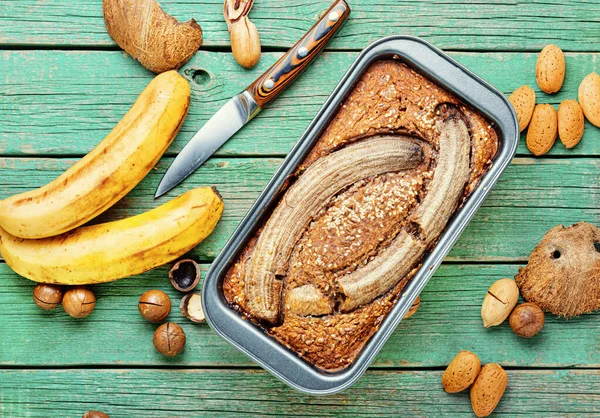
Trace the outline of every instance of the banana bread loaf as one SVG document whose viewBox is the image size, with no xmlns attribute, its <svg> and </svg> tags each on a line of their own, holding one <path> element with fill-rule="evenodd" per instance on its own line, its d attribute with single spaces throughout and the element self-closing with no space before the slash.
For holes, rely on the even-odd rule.
<svg viewBox="0 0 600 418">
<path fill-rule="evenodd" d="M 402 289 L 418 269 L 424 256 L 435 244 L 451 216 L 475 187 L 492 162 L 498 147 L 497 133 L 486 119 L 462 103 L 454 96 L 400 62 L 393 60 L 374 62 L 361 78 L 308 156 L 288 182 L 275 209 L 227 273 L 224 283 L 224 293 L 229 305 L 313 365 L 328 371 L 340 370 L 351 364 L 394 305 Z"/>
</svg>

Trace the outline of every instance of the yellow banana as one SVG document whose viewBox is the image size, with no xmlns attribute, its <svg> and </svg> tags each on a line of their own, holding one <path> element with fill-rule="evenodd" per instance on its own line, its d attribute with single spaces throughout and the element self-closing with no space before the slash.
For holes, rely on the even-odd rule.
<svg viewBox="0 0 600 418">
<path fill-rule="evenodd" d="M 23 238 L 43 238 L 57 235 L 81 225 L 105 211 L 137 185 L 154 166 L 175 137 L 184 121 L 189 106 L 190 94 L 190 84 L 174 70 L 157 75 L 145 89 L 124 117 L 98 146 L 59 177 L 41 188 L 14 196 L 0 202 L 0 226 L 13 235 Z"/>
<path fill-rule="evenodd" d="M 17 238 L 0 228 L 0 252 L 9 266 L 17 273 L 33 281 L 70 285 L 83 285 L 107 282 L 141 273 L 174 260 L 197 245 L 213 231 L 223 211 L 223 201 L 215 188 L 204 187 L 191 190 L 159 207 L 145 213 L 125 219 L 108 223 L 82 227 L 55 237 L 32 240 Z"/>
</svg>

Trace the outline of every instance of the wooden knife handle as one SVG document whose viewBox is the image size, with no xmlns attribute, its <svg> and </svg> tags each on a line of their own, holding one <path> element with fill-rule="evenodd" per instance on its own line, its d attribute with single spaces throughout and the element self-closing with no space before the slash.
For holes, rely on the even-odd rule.
<svg viewBox="0 0 600 418">
<path fill-rule="evenodd" d="M 297 77 L 314 59 L 323 49 L 343 24 L 350 12 L 348 4 L 343 0 L 337 0 L 327 11 L 321 19 L 283 56 L 261 76 L 246 89 L 253 97 L 258 106 L 262 108 L 274 99 L 290 84 L 294 81 Z"/>
</svg>

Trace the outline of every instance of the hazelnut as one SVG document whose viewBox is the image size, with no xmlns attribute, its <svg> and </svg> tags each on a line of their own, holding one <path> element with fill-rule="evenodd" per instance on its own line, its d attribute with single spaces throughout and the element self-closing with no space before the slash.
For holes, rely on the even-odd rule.
<svg viewBox="0 0 600 418">
<path fill-rule="evenodd" d="M 76 287 L 68 290 L 64 295 L 62 303 L 66 313 L 75 318 L 82 318 L 88 316 L 94 309 L 96 301 L 95 295 L 91 290 L 81 287 Z"/>
<path fill-rule="evenodd" d="M 161 325 L 155 331 L 153 339 L 153 343 L 157 351 L 166 356 L 174 356 L 180 353 L 184 350 L 186 339 L 185 333 L 181 327 L 174 323 L 168 322 Z"/>
<path fill-rule="evenodd" d="M 82 418 L 110 418 L 109 415 L 99 411 L 90 410 L 85 413 Z"/>
<path fill-rule="evenodd" d="M 183 259 L 174 264 L 169 273 L 169 277 L 172 284 L 176 289 L 182 292 L 188 292 L 194 289 L 200 281 L 200 267 L 194 260 L 188 259 Z"/>
<path fill-rule="evenodd" d="M 189 293 L 182 298 L 180 305 L 180 310 L 183 316 L 184 316 L 191 320 L 192 322 L 199 323 L 205 322 L 205 317 L 202 306 L 202 300 L 200 294 L 196 293 Z"/>
<path fill-rule="evenodd" d="M 35 286 L 33 292 L 33 299 L 36 304 L 40 309 L 45 310 L 51 310 L 57 307 L 61 304 L 63 297 L 63 293 L 59 286 L 48 284 L 44 284 L 40 283 Z"/>
<path fill-rule="evenodd" d="M 140 314 L 147 320 L 151 322 L 161 322 L 169 315 L 171 308 L 171 303 L 168 295 L 162 291 L 158 290 L 149 290 L 142 294 L 139 300 L 138 307 Z"/>
<path fill-rule="evenodd" d="M 514 333 L 522 337 L 529 338 L 533 337 L 539 333 L 544 326 L 545 320 L 544 314 L 541 308 L 534 303 L 527 302 L 519 305 L 512 312 L 509 319 L 509 323 Z"/>
</svg>

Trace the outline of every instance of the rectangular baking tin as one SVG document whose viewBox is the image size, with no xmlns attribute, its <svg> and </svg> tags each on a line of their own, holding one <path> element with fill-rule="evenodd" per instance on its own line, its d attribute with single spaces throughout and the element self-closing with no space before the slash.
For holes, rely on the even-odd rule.
<svg viewBox="0 0 600 418">
<path fill-rule="evenodd" d="M 512 107 L 501 93 L 440 50 L 418 38 L 406 36 L 393 36 L 376 41 L 361 53 L 344 76 L 227 243 L 207 273 L 202 292 L 204 311 L 208 322 L 215 332 L 293 388 L 309 394 L 331 394 L 349 387 L 362 375 L 450 250 L 516 152 L 519 135 L 517 119 Z M 318 140 L 357 81 L 374 61 L 393 58 L 400 60 L 440 86 L 446 89 L 492 121 L 499 135 L 499 148 L 491 167 L 464 205 L 450 220 L 434 249 L 424 259 L 422 267 L 406 286 L 398 301 L 352 365 L 338 372 L 326 372 L 310 364 L 230 308 L 223 294 L 223 281 L 226 273 L 260 225 L 264 217 L 269 215 L 286 178 L 294 173 Z"/>
</svg>

